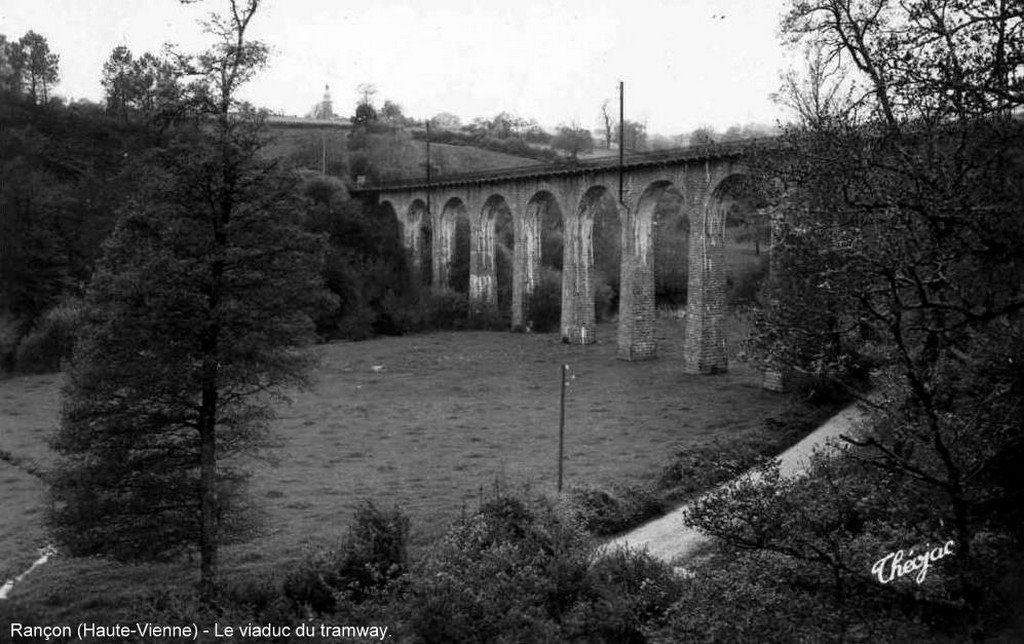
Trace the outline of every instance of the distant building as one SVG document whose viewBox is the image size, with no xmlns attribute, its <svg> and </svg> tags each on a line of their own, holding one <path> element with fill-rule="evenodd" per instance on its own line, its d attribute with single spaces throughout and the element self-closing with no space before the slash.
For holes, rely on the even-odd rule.
<svg viewBox="0 0 1024 644">
<path fill-rule="evenodd" d="M 327 120 L 337 118 L 333 111 L 332 102 L 329 90 L 329 85 L 325 85 L 324 95 L 322 101 L 315 106 L 310 114 L 310 118 Z"/>
</svg>

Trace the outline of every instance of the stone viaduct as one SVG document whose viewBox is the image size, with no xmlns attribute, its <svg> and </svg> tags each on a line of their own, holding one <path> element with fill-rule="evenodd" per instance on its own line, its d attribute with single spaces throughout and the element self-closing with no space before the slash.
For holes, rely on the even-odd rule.
<svg viewBox="0 0 1024 644">
<path fill-rule="evenodd" d="M 520 327 L 526 318 L 526 301 L 537 283 L 541 268 L 541 216 L 552 209 L 562 219 L 563 241 L 561 332 L 564 341 L 586 344 L 596 341 L 594 295 L 590 276 L 593 263 L 592 233 L 595 209 L 602 203 L 614 202 L 622 234 L 618 339 L 618 356 L 629 361 L 656 357 L 655 326 L 653 223 L 655 208 L 666 191 L 676 191 L 689 225 L 687 326 L 684 343 L 685 372 L 707 374 L 727 370 L 725 330 L 725 214 L 732 201 L 737 200 L 750 174 L 746 159 L 763 141 L 742 141 L 628 156 L 620 167 L 618 157 L 573 164 L 535 166 L 436 178 L 431 181 L 406 181 L 355 189 L 356 193 L 392 210 L 401 225 L 403 240 L 415 270 L 431 272 L 433 285 L 448 286 L 455 243 L 456 218 L 467 217 L 471 228 L 469 301 L 476 306 L 496 305 L 495 223 L 498 212 L 511 213 L 514 235 L 512 287 L 512 327 Z M 423 226 L 430 225 L 430 267 L 424 266 L 426 253 Z"/>
</svg>

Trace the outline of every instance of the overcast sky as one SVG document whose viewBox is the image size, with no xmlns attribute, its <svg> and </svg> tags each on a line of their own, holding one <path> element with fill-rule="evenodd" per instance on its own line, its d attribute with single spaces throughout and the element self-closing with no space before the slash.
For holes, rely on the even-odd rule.
<svg viewBox="0 0 1024 644">
<path fill-rule="evenodd" d="M 420 119 L 447 110 L 466 120 L 505 111 L 532 118 L 549 128 L 573 121 L 596 128 L 603 99 L 617 100 L 618 80 L 626 81 L 626 117 L 647 122 L 650 131 L 665 134 L 684 133 L 704 124 L 719 128 L 752 122 L 771 124 L 786 115 L 768 99 L 789 59 L 776 34 L 784 0 L 430 0 L 377 0 L 347 3 L 339 0 L 267 0 L 251 25 L 251 35 L 272 46 L 271 65 L 241 92 L 259 106 L 303 116 L 322 96 L 325 83 L 330 85 L 336 113 L 349 116 L 354 109 L 357 84 L 369 82 L 378 86 L 377 104 L 388 98 L 402 105 L 406 114 Z M 209 0 L 187 7 L 174 0 L 0 0 L 0 32 L 15 39 L 31 28 L 45 36 L 60 58 L 61 80 L 56 93 L 71 98 L 102 99 L 101 68 L 115 46 L 125 43 L 135 54 L 159 51 L 163 42 L 172 41 L 187 50 L 198 50 L 207 42 L 196 20 L 226 5 L 226 0 Z"/>
</svg>

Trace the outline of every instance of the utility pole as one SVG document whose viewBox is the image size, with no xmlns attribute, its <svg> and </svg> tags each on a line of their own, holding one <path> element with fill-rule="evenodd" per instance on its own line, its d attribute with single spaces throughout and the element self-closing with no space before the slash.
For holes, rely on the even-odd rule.
<svg viewBox="0 0 1024 644">
<path fill-rule="evenodd" d="M 429 218 L 431 211 L 431 189 L 430 185 L 431 181 L 431 166 L 430 143 L 430 121 L 429 118 L 426 122 L 426 179 L 427 183 L 426 194 L 426 203 L 427 215 Z"/>
<path fill-rule="evenodd" d="M 620 127 L 619 136 L 619 202 L 624 203 L 623 197 L 624 195 L 624 107 L 624 82 L 620 80 L 619 87 L 619 97 L 620 115 L 619 123 Z"/>
</svg>

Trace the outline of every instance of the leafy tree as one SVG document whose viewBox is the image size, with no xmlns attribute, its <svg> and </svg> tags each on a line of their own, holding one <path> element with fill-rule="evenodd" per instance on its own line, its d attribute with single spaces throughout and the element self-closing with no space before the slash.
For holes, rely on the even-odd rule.
<svg viewBox="0 0 1024 644">
<path fill-rule="evenodd" d="M 461 120 L 457 115 L 450 113 L 444 112 L 435 115 L 430 119 L 431 127 L 435 130 L 458 130 L 461 126 Z"/>
<path fill-rule="evenodd" d="M 177 55 L 183 72 L 193 76 L 189 101 L 200 117 L 190 123 L 181 121 L 170 144 L 157 152 L 149 169 L 152 179 L 124 210 L 87 291 L 86 323 L 68 376 L 63 421 L 53 443 L 64 459 L 52 478 L 52 525 L 73 552 L 108 554 L 125 558 L 160 558 L 196 548 L 200 553 L 201 589 L 208 597 L 217 580 L 219 544 L 238 533 L 236 504 L 245 476 L 234 457 L 260 448 L 271 412 L 267 395 L 302 382 L 309 359 L 295 348 L 312 336 L 310 315 L 325 298 L 318 278 L 322 254 L 318 238 L 301 230 L 293 180 L 278 173 L 258 155 L 262 139 L 260 115 L 235 100 L 235 91 L 265 63 L 266 47 L 245 37 L 247 29 L 259 6 L 259 0 L 231 0 L 226 15 L 215 15 L 207 25 L 217 44 L 197 56 Z"/>
<path fill-rule="evenodd" d="M 552 148 L 563 150 L 568 153 L 573 160 L 576 160 L 580 153 L 587 153 L 593 151 L 593 139 L 590 131 L 580 127 L 578 124 L 574 123 L 571 126 L 561 126 L 551 141 Z"/>
<path fill-rule="evenodd" d="M 58 82 L 59 74 L 59 55 L 50 52 L 49 46 L 45 38 L 39 34 L 30 30 L 18 42 L 12 53 L 12 62 L 17 74 L 22 77 L 21 85 L 27 84 L 28 94 L 33 104 L 45 104 L 49 98 L 49 88 Z"/>
<path fill-rule="evenodd" d="M 691 133 L 689 140 L 689 145 L 707 145 L 713 143 L 717 137 L 717 133 L 709 126 L 700 126 Z"/>
<path fill-rule="evenodd" d="M 401 106 L 398 104 L 389 100 L 386 100 L 381 108 L 379 116 L 381 120 L 391 125 L 396 126 L 404 124 L 405 118 Z"/>
<path fill-rule="evenodd" d="M 636 152 L 645 150 L 647 141 L 646 125 L 634 121 L 626 120 L 624 126 L 623 146 L 626 151 L 631 151 Z M 622 127 L 616 123 L 614 134 L 615 140 L 619 140 L 619 132 Z"/>
<path fill-rule="evenodd" d="M 614 131 L 614 119 L 612 116 L 610 109 L 610 99 L 605 99 L 601 105 L 601 120 L 603 128 L 605 143 L 605 149 L 611 149 L 612 138 Z"/>
<path fill-rule="evenodd" d="M 10 42 L 4 34 L 0 34 L 0 89 L 7 91 L 16 91 L 15 85 L 16 81 L 15 71 L 12 65 L 12 49 L 15 44 Z"/>
<path fill-rule="evenodd" d="M 752 346 L 767 362 L 777 361 L 831 383 L 859 390 L 867 373 L 886 404 L 874 406 L 867 429 L 850 440 L 864 449 L 854 454 L 868 472 L 882 472 L 907 487 L 891 501 L 927 513 L 928 521 L 948 526 L 958 544 L 959 596 L 976 603 L 982 586 L 971 580 L 979 531 L 1020 529 L 1024 482 L 1008 465 L 1024 456 L 1016 419 L 1024 408 L 1018 365 L 1024 345 L 1024 224 L 1015 213 L 1024 199 L 1024 167 L 1019 153 L 1024 127 L 1006 114 L 1024 101 L 1016 88 L 1020 81 L 1000 60 L 1017 55 L 1019 44 L 1005 42 L 1003 36 L 1020 33 L 1024 16 L 1002 4 L 975 3 L 794 1 L 784 23 L 789 35 L 823 44 L 825 55 L 852 61 L 864 94 L 862 116 L 839 102 L 819 102 L 833 110 L 812 114 L 785 134 L 786 153 L 765 164 L 780 215 L 773 255 L 778 271 L 758 318 Z"/>
<path fill-rule="evenodd" d="M 360 102 L 357 106 L 352 120 L 354 124 L 364 126 L 369 125 L 377 121 L 378 117 L 377 111 L 370 103 Z"/>
<path fill-rule="evenodd" d="M 123 120 L 127 120 L 129 105 L 133 98 L 133 84 L 132 73 L 133 57 L 127 46 L 119 45 L 112 52 L 110 58 L 103 64 L 103 74 L 101 83 L 104 89 L 107 109 L 116 114 Z"/>
</svg>

